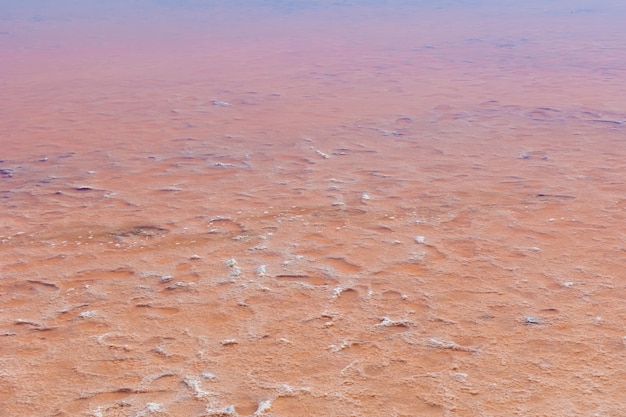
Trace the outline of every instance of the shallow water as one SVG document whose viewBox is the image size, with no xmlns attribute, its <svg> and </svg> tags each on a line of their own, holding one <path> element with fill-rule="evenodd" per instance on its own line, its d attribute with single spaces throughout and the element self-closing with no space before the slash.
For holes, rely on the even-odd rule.
<svg viewBox="0 0 626 417">
<path fill-rule="evenodd" d="M 162 1 L 88 3 L 80 2 L 1 2 L 0 35 L 0 145 L 0 405 L 6 416 L 576 416 L 624 416 L 626 333 L 624 258 L 626 115 L 624 6 L 619 2 L 491 2 L 485 1 L 251 2 Z"/>
</svg>

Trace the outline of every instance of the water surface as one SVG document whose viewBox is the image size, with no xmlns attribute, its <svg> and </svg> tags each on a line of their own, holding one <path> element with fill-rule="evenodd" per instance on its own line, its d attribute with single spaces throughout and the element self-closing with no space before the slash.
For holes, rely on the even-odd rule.
<svg viewBox="0 0 626 417">
<path fill-rule="evenodd" d="M 10 416 L 382 416 L 623 415 L 625 335 L 624 225 L 626 204 L 624 171 L 626 114 L 624 5 L 617 1 L 265 1 L 80 1 L 0 1 L 0 313 L 0 405 Z"/>
</svg>

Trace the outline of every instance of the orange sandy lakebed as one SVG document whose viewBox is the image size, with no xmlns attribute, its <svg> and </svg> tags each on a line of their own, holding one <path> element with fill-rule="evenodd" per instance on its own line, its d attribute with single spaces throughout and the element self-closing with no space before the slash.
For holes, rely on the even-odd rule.
<svg viewBox="0 0 626 417">
<path fill-rule="evenodd" d="M 0 23 L 1 78 L 0 139 L 0 408 L 6 416 L 574 416 L 623 416 L 626 412 L 626 287 L 625 268 L 626 172 L 626 104 L 623 6 L 618 2 L 528 2 L 523 9 L 507 2 L 430 3 L 397 1 L 382 6 L 314 1 L 304 5 L 264 2 L 218 7 L 212 1 L 111 3 L 107 6 L 68 5 L 63 9 L 8 8 Z"/>
</svg>

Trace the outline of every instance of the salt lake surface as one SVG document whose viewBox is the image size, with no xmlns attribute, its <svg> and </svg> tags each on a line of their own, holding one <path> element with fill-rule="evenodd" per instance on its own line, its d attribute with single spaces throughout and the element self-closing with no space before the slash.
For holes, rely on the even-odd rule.
<svg viewBox="0 0 626 417">
<path fill-rule="evenodd" d="M 626 30 L 626 6 L 620 1 L 245 1 L 90 1 L 0 1 L 0 408 L 5 416 L 279 416 L 623 416 L 626 412 L 626 234 Z"/>
</svg>

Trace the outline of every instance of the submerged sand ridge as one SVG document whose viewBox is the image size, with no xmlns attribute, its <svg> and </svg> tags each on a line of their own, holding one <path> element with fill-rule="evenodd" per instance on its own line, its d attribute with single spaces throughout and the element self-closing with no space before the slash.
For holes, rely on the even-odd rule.
<svg viewBox="0 0 626 417">
<path fill-rule="evenodd" d="M 621 102 L 623 59 L 618 52 L 594 51 L 591 40 L 568 30 L 572 23 L 561 13 L 550 34 L 557 44 L 517 35 L 531 26 L 490 19 L 484 30 L 501 28 L 497 36 L 468 37 L 467 15 L 452 13 L 447 30 L 401 29 L 387 15 L 367 34 L 354 23 L 339 27 L 320 19 L 323 35 L 295 32 L 310 50 L 277 39 L 295 29 L 281 17 L 270 36 L 249 43 L 260 27 L 219 25 L 219 48 L 197 27 L 135 54 L 124 40 L 132 27 L 119 21 L 111 38 L 70 39 L 81 50 L 58 46 L 42 55 L 15 47 L 11 57 L 28 72 L 10 71 L 1 121 L 3 153 L 0 164 L 0 406 L 8 416 L 519 416 L 623 416 L 626 284 L 622 276 L 625 208 L 623 163 L 626 110 Z M 19 45 L 43 42 L 35 29 L 67 38 L 66 25 L 14 21 L 19 30 L 2 41 Z M 593 33 L 596 13 L 572 14 Z M 101 22 L 90 33 L 101 36 L 112 22 Z M 165 18 L 161 40 L 174 31 Z M 589 68 L 590 57 L 602 66 Z"/>
</svg>

